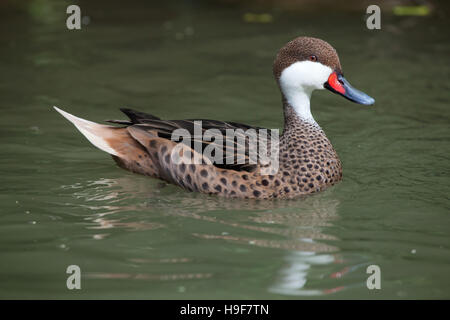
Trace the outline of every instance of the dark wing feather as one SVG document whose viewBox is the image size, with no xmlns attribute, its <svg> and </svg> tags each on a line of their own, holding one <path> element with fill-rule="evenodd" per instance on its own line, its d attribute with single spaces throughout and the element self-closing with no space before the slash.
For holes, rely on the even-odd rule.
<svg viewBox="0 0 450 320">
<path fill-rule="evenodd" d="M 153 115 L 142 112 L 127 108 L 120 108 L 121 111 L 128 116 L 130 120 L 105 120 L 108 122 L 118 124 L 127 125 L 131 125 L 135 124 L 144 123 L 146 119 L 153 120 L 160 120 L 160 118 Z"/>
<path fill-rule="evenodd" d="M 244 133 L 249 129 L 255 129 L 257 133 L 259 129 L 265 129 L 260 127 L 254 127 L 244 124 L 239 123 L 205 119 L 164 120 L 149 114 L 129 109 L 121 109 L 130 119 L 130 121 L 118 120 L 110 120 L 109 122 L 127 125 L 136 125 L 141 129 L 151 131 L 160 137 L 166 139 L 171 140 L 173 132 L 178 129 L 185 129 L 191 136 L 190 146 L 193 147 L 195 142 L 201 143 L 202 153 L 207 146 L 212 146 L 217 150 L 222 150 L 222 160 L 220 164 L 214 161 L 214 152 L 210 158 L 217 167 L 239 171 L 253 171 L 257 166 L 258 159 L 252 159 L 252 163 L 250 163 L 249 143 L 249 139 Z M 219 130 L 224 139 L 221 144 L 214 140 L 210 141 L 204 139 L 204 131 L 212 129 Z M 227 157 L 233 157 L 234 161 L 237 155 L 243 157 L 245 163 L 237 163 L 229 158 L 228 159 L 231 164 L 227 164 Z M 228 129 L 234 130 L 235 136 L 230 138 L 226 134 Z M 201 131 L 198 126 L 196 131 L 196 121 L 201 121 Z M 268 138 L 270 142 L 270 130 L 267 130 Z M 201 136 L 195 136 L 195 132 L 201 132 Z M 227 145 L 232 147 L 233 152 L 227 149 Z"/>
<path fill-rule="evenodd" d="M 124 108 L 120 108 L 121 111 L 128 116 L 131 121 L 135 124 L 137 123 L 141 123 L 142 120 L 149 119 L 156 120 L 160 120 L 160 118 L 153 115 L 138 111 L 132 109 Z"/>
</svg>

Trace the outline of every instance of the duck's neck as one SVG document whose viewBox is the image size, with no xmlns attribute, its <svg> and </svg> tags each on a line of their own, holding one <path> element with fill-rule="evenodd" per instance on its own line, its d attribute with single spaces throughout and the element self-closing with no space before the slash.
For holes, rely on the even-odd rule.
<svg viewBox="0 0 450 320">
<path fill-rule="evenodd" d="M 283 103 L 285 123 L 285 130 L 294 129 L 300 125 L 305 124 L 310 124 L 320 130 L 321 129 L 313 117 L 310 108 L 310 100 L 312 91 L 296 91 L 295 94 L 287 94 L 283 93 Z"/>
<path fill-rule="evenodd" d="M 310 108 L 310 102 L 312 91 L 299 91 L 292 94 L 285 96 L 286 103 L 288 103 L 294 110 L 299 118 L 307 122 L 316 123 L 312 115 Z"/>
</svg>

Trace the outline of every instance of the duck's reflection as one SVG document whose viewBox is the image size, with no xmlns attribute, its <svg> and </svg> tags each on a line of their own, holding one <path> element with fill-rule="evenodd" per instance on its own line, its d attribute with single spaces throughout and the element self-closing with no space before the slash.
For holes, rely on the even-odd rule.
<svg viewBox="0 0 450 320">
<path fill-rule="evenodd" d="M 353 270 L 339 253 L 340 249 L 336 245 L 339 239 L 325 232 L 338 217 L 337 210 L 339 203 L 332 191 L 298 200 L 278 201 L 244 200 L 234 200 L 191 193 L 186 193 L 178 188 L 155 182 L 149 183 L 147 179 L 141 181 L 129 176 L 118 179 L 101 179 L 82 186 L 73 185 L 64 187 L 76 189 L 74 196 L 85 200 L 83 206 L 91 209 L 94 213 L 85 219 L 92 223 L 89 229 L 101 229 L 124 228 L 131 231 L 142 230 L 152 230 L 167 227 L 162 222 L 150 222 L 156 213 L 160 216 L 197 220 L 214 224 L 214 228 L 204 228 L 202 223 L 193 224 L 183 223 L 190 226 L 189 235 L 210 241 L 222 241 L 247 246 L 263 247 L 281 251 L 284 257 L 278 270 L 267 287 L 268 292 L 275 294 L 303 296 L 324 295 L 345 289 L 342 279 L 347 273 Z M 193 277 L 191 273 L 182 273 L 166 274 L 92 273 L 88 276 L 93 278 L 130 279 L 157 279 L 161 280 L 194 279 L 214 277 L 213 273 L 200 273 Z M 154 264 L 153 260 L 136 257 L 128 260 L 137 265 Z M 125 213 L 146 211 L 153 212 L 144 216 L 140 214 L 141 220 L 132 219 Z M 196 263 L 185 257 L 173 257 L 174 263 Z M 94 234 L 94 239 L 103 239 L 107 234 Z M 158 219 L 165 222 L 172 219 Z M 159 262 L 163 264 L 172 262 Z"/>
<path fill-rule="evenodd" d="M 333 220 L 337 219 L 337 209 L 339 202 L 329 194 L 314 197 L 310 197 L 296 201 L 260 201 L 256 200 L 236 201 L 231 201 L 221 198 L 215 198 L 201 199 L 202 210 L 192 211 L 178 209 L 183 206 L 172 207 L 168 214 L 174 214 L 195 219 L 212 222 L 232 227 L 260 232 L 261 237 L 235 235 L 227 233 L 218 234 L 204 233 L 193 233 L 197 237 L 210 240 L 215 239 L 247 245 L 278 249 L 283 249 L 286 253 L 283 265 L 275 276 L 272 284 L 268 286 L 268 291 L 275 294 L 303 296 L 325 295 L 343 290 L 347 287 L 339 283 L 338 279 L 344 276 L 349 270 L 342 265 L 344 262 L 336 246 L 328 244 L 328 242 L 336 243 L 338 239 L 331 235 L 324 233 L 323 230 L 332 225 Z M 221 218 L 208 214 L 212 211 L 220 211 L 222 210 L 232 210 L 247 211 L 251 213 L 242 221 L 234 219 Z M 308 277 L 314 278 L 314 282 L 319 283 L 326 279 L 326 286 L 320 285 L 316 288 L 308 284 Z M 332 271 L 314 272 L 319 266 L 325 266 L 324 270 L 334 270 Z M 277 239 L 269 240 L 267 234 L 281 236 Z M 191 198 L 185 206 L 193 205 Z M 326 267 L 332 265 L 332 268 Z"/>
<path fill-rule="evenodd" d="M 307 283 L 308 279 L 308 275 L 315 266 L 320 265 L 327 265 L 337 263 L 338 260 L 335 255 L 329 254 L 319 254 L 309 251 L 291 251 L 285 258 L 285 266 L 280 270 L 276 281 L 273 285 L 268 288 L 270 292 L 284 295 L 307 296 L 323 295 L 340 291 L 346 288 L 343 286 L 339 286 L 330 288 L 320 289 L 308 288 Z"/>
</svg>

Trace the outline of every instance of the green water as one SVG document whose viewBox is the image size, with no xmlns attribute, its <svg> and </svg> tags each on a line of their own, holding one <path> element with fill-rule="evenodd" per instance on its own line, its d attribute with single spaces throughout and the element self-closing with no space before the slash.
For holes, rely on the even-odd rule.
<svg viewBox="0 0 450 320">
<path fill-rule="evenodd" d="M 396 17 L 384 14 L 381 31 L 367 31 L 361 11 L 330 12 L 258 8 L 248 5 L 230 7 L 191 2 L 153 5 L 138 1 L 125 7 L 102 1 L 81 1 L 82 14 L 90 16 L 90 23 L 77 32 L 65 29 L 65 8 L 71 1 L 4 2 L 0 7 L 0 94 L 1 98 L 0 137 L 0 298 L 87 298 L 150 299 L 233 298 L 242 299 L 361 298 L 365 299 L 418 298 L 450 298 L 449 139 L 449 70 L 449 24 L 442 12 L 436 12 L 430 17 Z M 344 181 L 327 191 L 302 200 L 282 201 L 230 200 L 194 193 L 119 169 L 107 154 L 98 150 L 52 108 L 54 104 L 74 114 L 95 121 L 122 117 L 117 108 L 125 106 L 150 112 L 165 118 L 213 118 L 275 128 L 282 127 L 281 100 L 270 69 L 277 49 L 299 34 L 323 38 L 337 47 L 347 80 L 376 99 L 374 108 L 357 105 L 327 91 L 314 93 L 312 103 L 313 115 L 329 136 L 344 165 Z M 82 268 L 81 290 L 66 289 L 66 267 L 73 264 Z M 378 265 L 381 270 L 381 290 L 367 290 L 367 266 Z M 241 17 L 247 12 L 272 13 L 272 23 L 245 23 Z"/>
</svg>

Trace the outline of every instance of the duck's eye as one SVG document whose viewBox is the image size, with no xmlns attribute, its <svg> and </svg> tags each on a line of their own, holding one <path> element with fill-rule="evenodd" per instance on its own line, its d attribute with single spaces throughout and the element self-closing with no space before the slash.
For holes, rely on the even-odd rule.
<svg viewBox="0 0 450 320">
<path fill-rule="evenodd" d="M 318 60 L 316 55 L 311 55 L 310 57 L 309 55 L 309 60 L 313 62 L 316 62 Z"/>
</svg>

